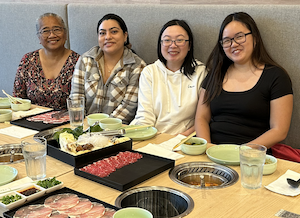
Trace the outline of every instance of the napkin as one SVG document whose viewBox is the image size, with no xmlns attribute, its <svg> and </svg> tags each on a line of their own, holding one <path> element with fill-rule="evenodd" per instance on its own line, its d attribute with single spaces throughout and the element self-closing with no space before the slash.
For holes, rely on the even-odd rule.
<svg viewBox="0 0 300 218">
<path fill-rule="evenodd" d="M 3 134 L 17 138 L 22 138 L 33 135 L 37 133 L 38 133 L 38 131 L 16 126 L 11 126 L 6 128 L 0 129 L 0 134 Z"/>
<path fill-rule="evenodd" d="M 175 137 L 160 144 L 154 144 L 150 143 L 147 145 L 141 148 L 137 149 L 137 151 L 138 151 L 154 155 L 170 159 L 177 160 L 184 157 L 185 156 L 172 151 L 173 147 L 177 144 L 183 139 L 187 137 L 179 134 Z M 180 145 L 179 147 L 174 150 L 176 151 L 180 150 Z"/>
<path fill-rule="evenodd" d="M 287 172 L 283 175 L 278 178 L 278 179 L 266 186 L 264 187 L 271 191 L 275 192 L 279 194 L 290 196 L 296 196 L 300 194 L 300 188 L 294 188 L 290 186 L 287 182 L 287 178 L 291 178 L 292 179 L 297 180 L 300 178 L 300 174 L 291 170 L 287 170 Z"/>
<path fill-rule="evenodd" d="M 16 181 L 8 183 L 8 184 L 1 186 L 0 187 L 0 194 L 6 192 L 11 190 L 9 189 L 13 189 L 24 186 L 25 184 L 32 183 L 33 181 L 32 179 L 28 177 L 24 177 L 24 178 L 16 180 Z"/>
<path fill-rule="evenodd" d="M 33 108 L 35 109 L 31 109 L 27 111 L 21 111 L 13 112 L 12 115 L 12 120 L 14 120 L 18 119 L 32 115 L 38 114 L 44 112 L 51 110 L 53 109 L 47 109 L 37 108 Z"/>
</svg>

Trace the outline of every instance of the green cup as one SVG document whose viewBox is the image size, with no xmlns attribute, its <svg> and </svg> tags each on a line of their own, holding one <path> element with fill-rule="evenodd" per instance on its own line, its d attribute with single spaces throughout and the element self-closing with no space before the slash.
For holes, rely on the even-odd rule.
<svg viewBox="0 0 300 218">
<path fill-rule="evenodd" d="M 129 208 L 124 208 L 119 210 L 114 214 L 113 218 L 153 218 L 153 216 L 149 211 L 142 208 L 134 207 L 127 207 Z"/>
</svg>

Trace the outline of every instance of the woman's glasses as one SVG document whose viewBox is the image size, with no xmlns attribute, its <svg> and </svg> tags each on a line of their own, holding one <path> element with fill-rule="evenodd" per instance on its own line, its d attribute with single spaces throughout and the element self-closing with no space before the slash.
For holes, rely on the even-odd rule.
<svg viewBox="0 0 300 218">
<path fill-rule="evenodd" d="M 246 33 L 246 34 L 241 32 L 241 33 L 236 34 L 233 38 L 225 38 L 221 40 L 220 39 L 220 44 L 221 44 L 223 48 L 227 48 L 231 46 L 232 44 L 232 40 L 234 40 L 237 44 L 241 44 L 245 42 L 246 40 L 246 36 L 250 34 L 252 34 L 252 32 Z"/>
<path fill-rule="evenodd" d="M 46 38 L 50 36 L 51 32 L 56 35 L 61 35 L 63 32 L 64 28 L 62 27 L 55 27 L 55 28 L 47 30 L 43 30 L 39 31 L 39 35 L 40 33 L 42 37 Z"/>
</svg>

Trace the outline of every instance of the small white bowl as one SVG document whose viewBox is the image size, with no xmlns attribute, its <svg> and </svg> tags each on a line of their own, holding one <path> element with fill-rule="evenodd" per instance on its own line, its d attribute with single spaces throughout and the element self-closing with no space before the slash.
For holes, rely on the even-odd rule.
<svg viewBox="0 0 300 218">
<path fill-rule="evenodd" d="M 14 202 L 8 203 L 10 204 L 5 204 L 0 200 L 0 205 L 0 206 L 10 210 L 23 204 L 24 204 L 27 199 L 26 198 L 26 197 L 19 193 L 15 191 L 11 191 L 11 192 L 4 193 L 0 195 L 0 198 L 1 199 L 5 196 L 17 195 L 21 196 L 21 199 L 18 200 Z"/>
<path fill-rule="evenodd" d="M 25 111 L 30 109 L 31 107 L 31 100 L 27 99 L 18 99 L 22 102 L 24 103 L 20 104 L 15 104 L 11 103 L 11 109 L 15 111 Z"/>
<path fill-rule="evenodd" d="M 102 129 L 107 130 L 114 130 L 119 128 L 122 127 L 122 120 L 117 118 L 107 118 L 100 120 L 99 124 Z"/>
<path fill-rule="evenodd" d="M 30 201 L 39 197 L 40 197 L 45 194 L 46 190 L 45 192 L 45 189 L 35 184 L 28 184 L 28 186 L 26 186 L 16 191 L 17 192 L 25 196 L 26 196 L 27 201 Z M 21 193 L 24 191 L 30 189 L 30 188 L 34 188 L 40 191 L 37 192 L 27 196 Z"/>
<path fill-rule="evenodd" d="M 274 173 L 277 168 L 277 160 L 274 156 L 268 155 L 266 155 L 266 159 L 263 169 L 263 175 L 270 175 L 270 174 Z"/>
<path fill-rule="evenodd" d="M 12 119 L 12 110 L 6 109 L 0 109 L 0 122 L 4 122 L 9 121 Z"/>
<path fill-rule="evenodd" d="M 193 137 L 190 139 L 185 143 L 181 145 L 181 150 L 186 154 L 193 155 L 197 155 L 201 154 L 205 152 L 207 147 L 207 141 L 205 139 L 197 137 Z"/>
<path fill-rule="evenodd" d="M 91 114 L 87 116 L 87 121 L 90 127 L 91 126 L 96 122 L 98 121 L 100 122 L 101 120 L 109 117 L 109 115 L 104 113 L 93 113 L 95 114 Z"/>
</svg>

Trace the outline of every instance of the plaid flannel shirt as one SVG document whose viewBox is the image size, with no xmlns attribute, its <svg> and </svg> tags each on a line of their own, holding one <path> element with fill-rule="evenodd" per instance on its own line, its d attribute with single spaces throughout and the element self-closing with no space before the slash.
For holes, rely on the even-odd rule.
<svg viewBox="0 0 300 218">
<path fill-rule="evenodd" d="M 116 66 L 110 77 L 104 85 L 100 68 L 99 61 L 103 54 L 99 46 L 95 46 L 81 56 L 76 64 L 72 79 L 71 96 L 75 98 L 81 96 L 85 97 L 85 108 L 86 114 L 97 113 L 101 112 L 109 114 L 112 117 L 122 119 L 124 124 L 129 124 L 134 117 L 137 109 L 138 91 L 139 79 L 141 71 L 146 65 L 144 61 L 129 49 L 125 47 L 123 57 Z"/>
</svg>

